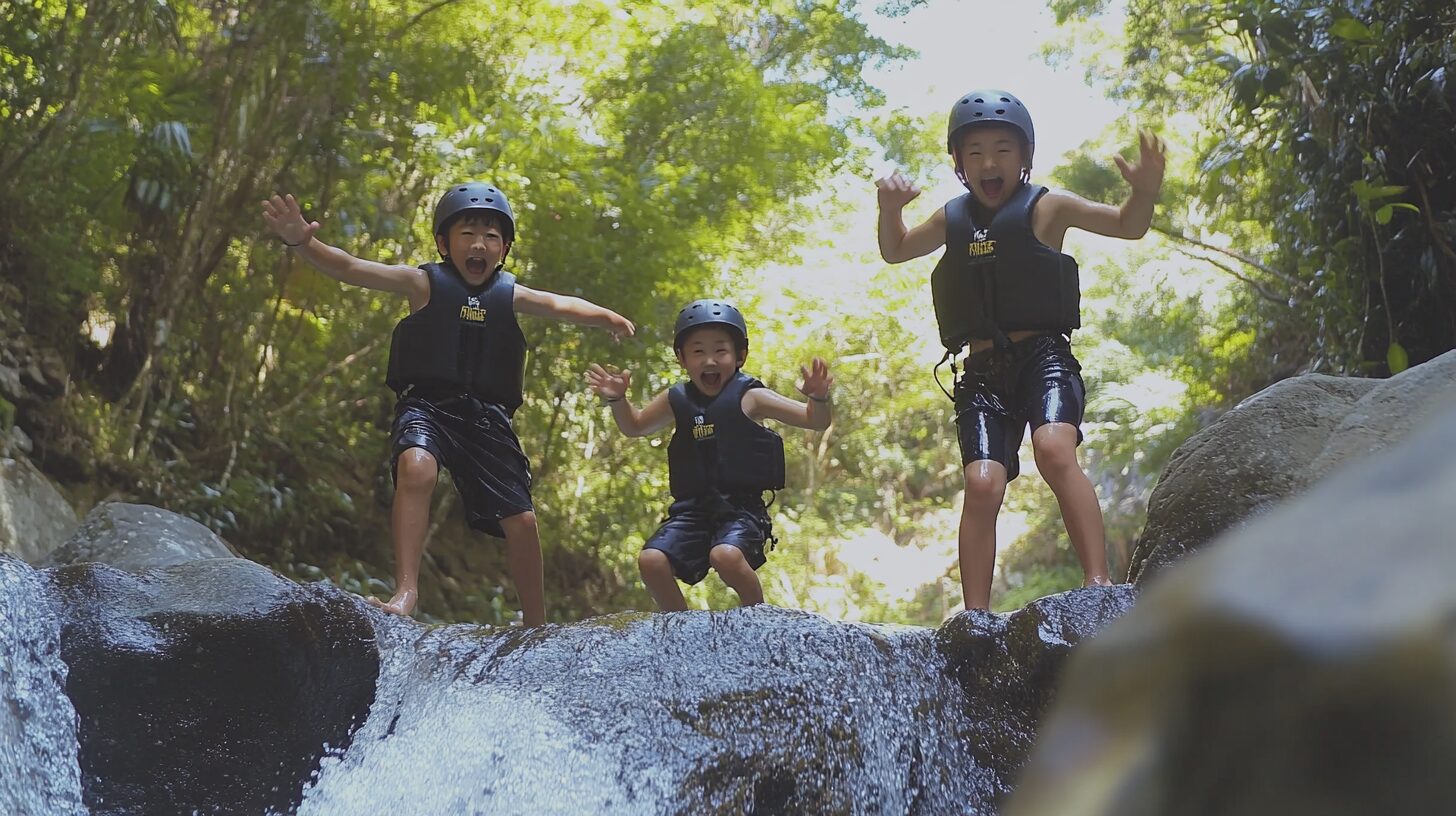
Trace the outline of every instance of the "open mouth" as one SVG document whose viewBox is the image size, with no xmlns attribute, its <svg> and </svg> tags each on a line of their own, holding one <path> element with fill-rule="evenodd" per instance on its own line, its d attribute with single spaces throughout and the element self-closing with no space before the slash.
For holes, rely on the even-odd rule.
<svg viewBox="0 0 1456 816">
<path fill-rule="evenodd" d="M 703 372 L 700 376 L 703 386 L 710 390 L 715 390 L 722 386 L 723 376 L 721 372 L 713 371 L 711 372 Z"/>
<path fill-rule="evenodd" d="M 981 189 L 986 198 L 991 199 L 996 199 L 1000 197 L 1005 187 L 1005 182 L 1001 177 L 981 179 L 980 184 Z"/>
<path fill-rule="evenodd" d="M 487 261 L 483 258 L 476 257 L 466 258 L 465 266 L 467 272 L 473 275 L 484 275 L 489 271 Z"/>
</svg>

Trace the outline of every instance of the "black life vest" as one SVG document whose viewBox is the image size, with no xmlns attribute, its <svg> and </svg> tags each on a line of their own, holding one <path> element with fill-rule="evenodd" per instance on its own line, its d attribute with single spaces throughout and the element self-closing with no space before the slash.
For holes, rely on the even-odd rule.
<svg viewBox="0 0 1456 816">
<path fill-rule="evenodd" d="M 951 352 L 957 351 L 973 338 L 1004 341 L 1006 331 L 1027 330 L 1070 332 L 1080 327 L 1080 289 L 1077 260 L 1040 242 L 1034 235 L 1031 216 L 1034 206 L 1048 188 L 1023 183 L 991 217 L 989 225 L 976 221 L 972 193 L 962 195 L 945 205 L 946 249 L 931 276 L 934 306 L 943 344 Z"/>
<path fill-rule="evenodd" d="M 785 480 L 785 459 L 782 439 L 777 433 L 750 419 L 742 410 L 742 398 L 749 389 L 764 387 L 760 381 L 739 371 L 711 401 L 690 383 L 676 383 L 667 393 L 677 425 L 668 447 L 670 490 L 675 499 L 699 498 L 713 492 L 725 495 L 741 494 L 783 489 Z"/>
<path fill-rule="evenodd" d="M 481 289 L 471 289 L 449 262 L 424 264 L 420 267 L 429 274 L 430 298 L 426 306 L 401 320 L 394 328 L 386 384 L 399 394 L 412 385 L 423 391 L 434 390 L 469 394 L 481 400 L 500 405 L 511 415 L 523 402 L 522 386 L 526 347 L 514 310 L 515 276 L 499 269 Z"/>
</svg>

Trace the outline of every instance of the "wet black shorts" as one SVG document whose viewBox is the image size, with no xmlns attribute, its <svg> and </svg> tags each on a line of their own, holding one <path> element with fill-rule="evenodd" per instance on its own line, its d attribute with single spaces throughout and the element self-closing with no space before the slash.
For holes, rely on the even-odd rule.
<svg viewBox="0 0 1456 816">
<path fill-rule="evenodd" d="M 1000 462 L 1006 469 L 1008 482 L 1019 474 L 1019 450 L 1028 423 L 1033 433 L 1044 424 L 1056 422 L 1072 424 L 1078 428 L 1078 445 L 1082 440 L 1081 425 L 1085 408 L 1085 390 L 1080 364 L 1071 351 L 1069 339 L 1061 335 L 1041 335 L 1018 342 L 1005 351 L 991 349 L 974 354 L 966 361 L 966 370 L 955 385 L 955 407 L 963 466 L 980 459 Z"/>
<path fill-rule="evenodd" d="M 669 508 L 668 516 L 645 544 L 643 549 L 656 549 L 667 555 L 677 578 L 690 585 L 701 582 L 710 569 L 709 553 L 716 545 L 725 544 L 735 546 L 743 552 L 750 567 L 756 570 L 766 562 L 765 545 L 772 537 L 771 519 L 760 497 L 734 497 L 728 500 L 704 501 L 689 499 L 675 501 Z"/>
<path fill-rule="evenodd" d="M 428 451 L 442 468 L 448 471 L 461 499 L 470 528 L 498 537 L 505 536 L 499 520 L 533 510 L 530 489 L 532 479 L 528 461 L 511 426 L 509 417 L 502 407 L 466 396 L 439 398 L 408 396 L 397 401 L 392 434 L 391 474 L 395 473 L 399 456 L 409 448 L 422 448 Z"/>
</svg>

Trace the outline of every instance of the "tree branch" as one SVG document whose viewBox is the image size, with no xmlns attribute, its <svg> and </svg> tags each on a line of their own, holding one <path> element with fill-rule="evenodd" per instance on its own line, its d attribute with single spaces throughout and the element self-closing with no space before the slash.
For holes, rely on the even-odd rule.
<svg viewBox="0 0 1456 816">
<path fill-rule="evenodd" d="M 1269 275 L 1280 279 L 1292 286 L 1300 286 L 1299 281 L 1244 254 L 1228 249 L 1209 244 L 1185 235 L 1180 232 L 1153 225 L 1151 228 L 1158 233 L 1204 250 L 1219 253 L 1255 268 Z"/>
<path fill-rule="evenodd" d="M 1175 247 L 1176 251 L 1190 258 L 1207 263 L 1223 271 L 1251 287 L 1262 297 L 1274 303 L 1278 303 L 1287 307 L 1289 298 L 1281 296 L 1257 281 L 1240 273 L 1231 267 L 1217 260 L 1197 254 L 1185 249 Z"/>
<path fill-rule="evenodd" d="M 272 413 L 275 419 L 288 413 L 304 398 L 315 391 L 316 386 L 328 377 L 340 371 L 374 350 L 392 335 L 381 335 L 374 340 L 342 359 L 333 363 L 320 372 L 291 398 Z"/>
<path fill-rule="evenodd" d="M 1415 175 L 1416 187 L 1421 197 L 1422 203 L 1422 214 L 1435 244 L 1443 253 L 1452 259 L 1456 259 L 1456 251 L 1446 242 L 1432 216 L 1430 202 L 1421 174 L 1418 169 Z"/>
<path fill-rule="evenodd" d="M 408 30 L 420 22 L 423 18 L 440 9 L 457 1 L 458 0 L 437 0 L 437 1 L 418 12 L 388 36 L 389 40 L 396 40 L 403 36 Z"/>
</svg>

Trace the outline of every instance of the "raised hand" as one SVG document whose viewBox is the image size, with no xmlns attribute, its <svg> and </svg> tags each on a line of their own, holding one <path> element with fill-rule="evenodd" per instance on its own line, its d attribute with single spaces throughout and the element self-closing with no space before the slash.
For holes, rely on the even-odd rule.
<svg viewBox="0 0 1456 816">
<path fill-rule="evenodd" d="M 612 336 L 614 340 L 619 341 L 624 337 L 632 337 L 635 333 L 635 326 L 631 321 L 619 314 L 614 312 L 608 311 L 607 319 L 608 323 L 606 327 Z"/>
<path fill-rule="evenodd" d="M 262 202 L 263 218 L 268 228 L 286 244 L 298 246 L 309 242 L 321 226 L 318 221 L 308 222 L 303 218 L 299 204 L 291 194 L 281 197 L 276 194 Z"/>
<path fill-rule="evenodd" d="M 921 191 L 910 181 L 897 171 L 889 176 L 876 181 L 878 199 L 880 209 L 896 211 L 901 209 L 920 195 Z"/>
<path fill-rule="evenodd" d="M 624 398 L 630 385 L 631 375 L 630 370 L 623 370 L 619 371 L 614 367 L 605 368 L 598 364 L 592 364 L 586 374 L 589 387 L 597 394 L 606 400 L 613 401 Z"/>
<path fill-rule="evenodd" d="M 821 358 L 816 357 L 812 362 L 812 369 L 801 366 L 802 383 L 798 386 L 798 390 L 808 398 L 820 401 L 827 400 L 834 378 L 830 375 L 827 363 Z"/>
<path fill-rule="evenodd" d="M 1166 161 L 1165 157 L 1166 147 L 1162 140 L 1148 130 L 1141 130 L 1139 134 L 1140 157 L 1136 163 L 1130 163 L 1120 155 L 1114 156 L 1114 160 L 1122 175 L 1132 188 L 1134 192 L 1155 195 L 1160 189 L 1164 176 Z"/>
</svg>

